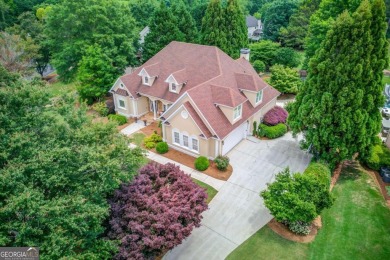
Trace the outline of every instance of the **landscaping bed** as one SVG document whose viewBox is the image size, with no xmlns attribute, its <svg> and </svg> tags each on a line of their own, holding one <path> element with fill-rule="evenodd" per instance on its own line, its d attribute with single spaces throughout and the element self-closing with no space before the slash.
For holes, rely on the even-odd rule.
<svg viewBox="0 0 390 260">
<path fill-rule="evenodd" d="M 287 240 L 274 233 L 267 225 L 252 236 L 229 255 L 227 259 L 262 259 L 265 255 L 267 259 L 311 259 L 387 259 L 390 254 L 390 236 L 387 234 L 390 229 L 390 210 L 385 204 L 379 191 L 374 179 L 362 169 L 358 163 L 348 163 L 343 165 L 342 171 L 338 180 L 332 192 L 336 199 L 332 207 L 323 211 L 322 218 L 323 226 L 318 232 L 314 241 L 307 244 L 298 243 Z"/>
<path fill-rule="evenodd" d="M 160 155 L 175 161 L 193 169 L 195 169 L 194 167 L 194 163 L 196 158 L 181 152 L 174 149 L 168 149 L 170 150 L 166 153 Z M 224 180 L 224 181 L 228 180 L 232 173 L 233 169 L 230 163 L 226 171 L 222 171 L 218 170 L 214 162 L 210 161 L 210 166 L 204 171 L 202 171 L 202 173 L 220 180 Z M 152 150 L 155 152 L 155 149 Z"/>
</svg>

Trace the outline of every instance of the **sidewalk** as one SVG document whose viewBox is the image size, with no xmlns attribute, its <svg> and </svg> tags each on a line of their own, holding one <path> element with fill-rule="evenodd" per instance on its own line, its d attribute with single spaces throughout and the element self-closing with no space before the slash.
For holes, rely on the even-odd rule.
<svg viewBox="0 0 390 260">
<path fill-rule="evenodd" d="M 147 158 L 162 164 L 171 163 L 178 165 L 183 172 L 190 175 L 191 177 L 209 185 L 218 191 L 219 191 L 225 182 L 226 181 L 219 180 L 186 166 L 175 161 L 167 158 L 163 156 L 150 151 L 145 150 L 147 151 Z M 130 144 L 131 149 L 137 146 L 133 144 Z"/>
</svg>

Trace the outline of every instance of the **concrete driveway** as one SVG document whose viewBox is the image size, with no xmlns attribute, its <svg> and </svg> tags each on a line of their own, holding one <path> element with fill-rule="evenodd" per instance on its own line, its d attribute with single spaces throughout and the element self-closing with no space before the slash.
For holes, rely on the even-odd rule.
<svg viewBox="0 0 390 260">
<path fill-rule="evenodd" d="M 229 180 L 225 182 L 218 193 L 209 205 L 209 210 L 203 214 L 202 226 L 194 230 L 190 236 L 180 245 L 169 252 L 163 259 L 223 259 L 238 246 L 271 220 L 272 216 L 265 207 L 259 193 L 266 188 L 266 184 L 274 181 L 274 175 L 289 166 L 292 171 L 304 171 L 312 157 L 299 149 L 298 141 L 292 138 L 290 133 L 276 140 L 263 140 L 256 143 L 245 139 L 229 153 L 230 162 L 233 167 L 233 173 Z"/>
</svg>

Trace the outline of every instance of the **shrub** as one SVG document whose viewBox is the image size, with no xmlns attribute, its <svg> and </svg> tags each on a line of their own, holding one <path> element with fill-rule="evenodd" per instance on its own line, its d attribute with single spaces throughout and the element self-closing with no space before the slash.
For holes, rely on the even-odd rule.
<svg viewBox="0 0 390 260">
<path fill-rule="evenodd" d="M 204 189 L 193 182 L 190 177 L 173 164 L 169 163 L 165 165 L 157 164 L 149 164 L 142 168 L 133 181 L 128 184 L 123 184 L 120 189 L 115 192 L 113 198 L 109 201 L 111 209 L 108 237 L 120 242 L 119 251 L 114 259 L 153 259 L 165 252 L 182 243 L 183 240 L 189 236 L 195 227 L 199 227 L 202 218 L 201 214 L 208 208 L 206 203 L 207 195 Z"/>
<path fill-rule="evenodd" d="M 108 119 L 116 122 L 120 125 L 126 124 L 127 122 L 127 118 L 125 116 L 117 114 L 112 114 L 108 116 Z"/>
<path fill-rule="evenodd" d="M 163 154 L 168 152 L 169 148 L 167 143 L 165 142 L 161 142 L 157 143 L 156 147 L 156 151 L 160 154 Z"/>
<path fill-rule="evenodd" d="M 286 125 L 281 123 L 282 124 L 280 124 L 273 126 L 268 126 L 264 124 L 260 124 L 258 134 L 260 137 L 264 137 L 264 136 L 268 138 L 273 139 L 283 136 L 286 132 L 287 134 L 287 127 Z"/>
<path fill-rule="evenodd" d="M 274 60 L 273 59 L 273 64 L 281 64 L 288 67 L 297 67 L 300 65 L 301 61 L 301 60 L 300 56 L 298 52 L 291 48 L 286 47 L 282 47 L 277 50 L 276 53 Z"/>
<path fill-rule="evenodd" d="M 253 66 L 257 73 L 264 72 L 265 72 L 266 68 L 266 66 L 264 62 L 259 60 L 256 60 L 253 64 Z"/>
<path fill-rule="evenodd" d="M 106 100 L 106 102 L 105 103 L 108 110 L 108 114 L 115 114 L 115 105 L 113 100 L 111 96 L 111 99 Z"/>
<path fill-rule="evenodd" d="M 365 164 L 370 168 L 374 170 L 379 170 L 381 166 L 390 166 L 390 151 L 387 147 L 382 144 L 380 144 L 373 146 L 370 150 L 369 157 L 365 160 Z"/>
<path fill-rule="evenodd" d="M 152 149 L 156 147 L 156 143 L 149 141 L 145 142 L 144 143 L 145 147 L 148 149 Z"/>
<path fill-rule="evenodd" d="M 314 178 L 317 178 L 317 180 L 327 185 L 328 186 L 330 186 L 331 178 L 331 171 L 329 167 L 326 164 L 318 162 L 311 162 L 304 172 L 304 174 L 308 175 Z"/>
<path fill-rule="evenodd" d="M 109 111 L 108 107 L 107 107 L 105 102 L 98 102 L 96 103 L 92 106 L 93 109 L 98 112 L 100 116 L 107 116 Z"/>
<path fill-rule="evenodd" d="M 296 70 L 288 67 L 285 67 L 282 65 L 277 64 L 277 65 L 272 66 L 271 71 L 272 72 L 271 76 L 269 80 L 269 84 L 279 91 L 283 93 L 287 93 L 296 94 L 301 87 L 303 83 Z"/>
<path fill-rule="evenodd" d="M 263 122 L 267 125 L 272 126 L 282 123 L 286 123 L 286 121 L 288 116 L 288 112 L 283 108 L 279 106 L 275 106 L 267 112 L 264 116 Z"/>
<path fill-rule="evenodd" d="M 308 223 L 300 221 L 297 221 L 293 222 L 288 222 L 288 225 L 287 223 L 289 230 L 290 230 L 294 233 L 298 234 L 299 235 L 307 235 L 309 234 L 311 230 L 311 226 L 310 223 Z"/>
<path fill-rule="evenodd" d="M 230 161 L 228 157 L 226 156 L 217 156 L 214 161 L 218 169 L 222 171 L 225 171 L 229 165 L 229 161 Z"/>
<path fill-rule="evenodd" d="M 198 157 L 195 161 L 195 167 L 197 170 L 202 171 L 206 170 L 209 166 L 209 161 L 206 157 L 202 156 Z"/>
<path fill-rule="evenodd" d="M 292 223 L 298 221 L 306 223 L 310 223 L 312 221 L 320 214 L 323 209 L 328 208 L 332 205 L 334 200 L 329 190 L 329 185 L 319 181 L 308 174 L 292 173 L 287 167 L 285 170 L 277 174 L 274 182 L 268 185 L 267 189 L 261 192 L 261 196 L 263 197 L 265 206 L 268 208 L 277 221 L 285 223 L 285 222 Z"/>
<path fill-rule="evenodd" d="M 284 109 L 289 113 L 292 111 L 295 101 L 289 101 L 291 102 L 287 102 L 284 106 Z"/>
</svg>

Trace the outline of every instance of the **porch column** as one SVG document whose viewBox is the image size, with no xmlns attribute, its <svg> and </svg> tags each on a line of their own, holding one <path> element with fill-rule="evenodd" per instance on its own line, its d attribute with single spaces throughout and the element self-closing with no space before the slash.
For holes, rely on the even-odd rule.
<svg viewBox="0 0 390 260">
<path fill-rule="evenodd" d="M 152 100 L 153 104 L 153 108 L 154 116 L 154 120 L 158 119 L 157 118 L 156 116 L 157 116 L 156 101 L 155 99 L 153 102 Z"/>
</svg>

